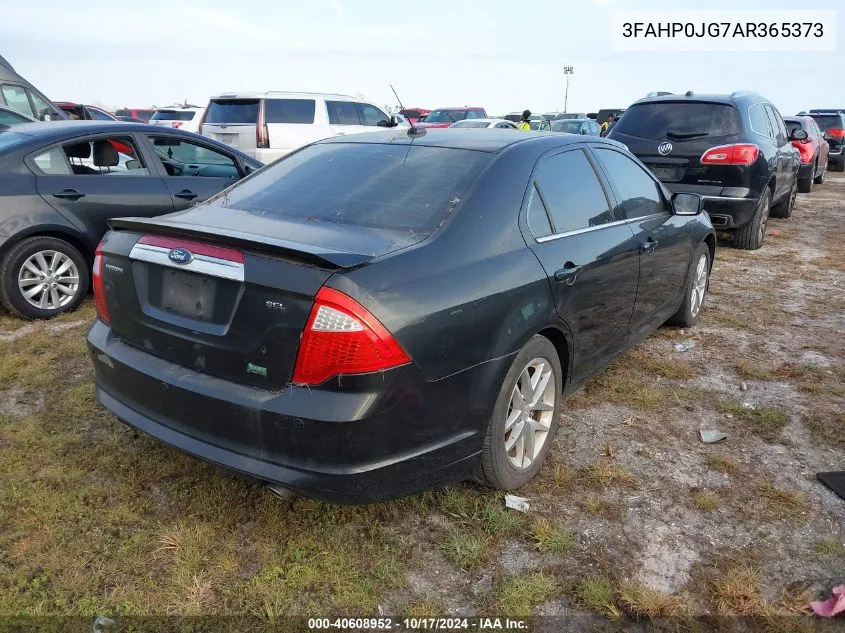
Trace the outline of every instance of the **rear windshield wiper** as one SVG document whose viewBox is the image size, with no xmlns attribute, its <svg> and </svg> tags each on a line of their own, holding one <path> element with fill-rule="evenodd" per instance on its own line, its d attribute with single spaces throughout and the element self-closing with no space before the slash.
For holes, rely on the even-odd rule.
<svg viewBox="0 0 845 633">
<path fill-rule="evenodd" d="M 709 136 L 711 134 L 708 132 L 689 132 L 689 133 L 670 131 L 666 131 L 666 137 L 677 140 L 684 140 Z"/>
</svg>

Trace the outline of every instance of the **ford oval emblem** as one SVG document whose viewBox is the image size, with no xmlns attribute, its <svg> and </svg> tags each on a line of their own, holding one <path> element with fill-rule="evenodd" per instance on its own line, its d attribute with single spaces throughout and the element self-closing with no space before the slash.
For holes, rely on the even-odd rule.
<svg viewBox="0 0 845 633">
<path fill-rule="evenodd" d="M 663 142 L 657 147 L 659 154 L 664 156 L 669 154 L 673 150 L 673 145 L 669 142 Z"/>
<path fill-rule="evenodd" d="M 171 261 L 177 264 L 183 265 L 188 264 L 193 260 L 193 254 L 189 250 L 182 248 L 174 248 L 169 251 L 168 256 Z"/>
</svg>

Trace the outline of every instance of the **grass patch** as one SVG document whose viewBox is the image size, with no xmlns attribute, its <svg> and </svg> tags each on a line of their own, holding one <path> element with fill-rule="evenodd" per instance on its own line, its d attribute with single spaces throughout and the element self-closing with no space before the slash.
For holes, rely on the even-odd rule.
<svg viewBox="0 0 845 633">
<path fill-rule="evenodd" d="M 706 512 L 710 512 L 716 509 L 719 505 L 719 497 L 715 492 L 707 490 L 694 490 L 691 496 L 693 504 L 699 511 Z"/>
<path fill-rule="evenodd" d="M 534 607 L 550 598 L 555 592 L 557 588 L 554 578 L 541 571 L 531 571 L 507 577 L 498 586 L 499 606 L 502 613 L 508 616 L 527 617 L 532 615 Z"/>
<path fill-rule="evenodd" d="M 813 410 L 806 413 L 802 416 L 802 420 L 808 432 L 816 439 L 834 448 L 845 450 L 845 412 L 840 411 L 836 412 L 817 410 Z"/>
<path fill-rule="evenodd" d="M 652 357 L 645 359 L 644 369 L 650 373 L 658 375 L 664 378 L 676 380 L 682 380 L 694 378 L 696 374 L 693 368 L 689 363 L 671 358 Z"/>
<path fill-rule="evenodd" d="M 624 514 L 624 506 L 620 504 L 611 502 L 601 499 L 591 497 L 584 500 L 580 504 L 583 510 L 588 513 L 595 516 L 600 516 L 608 520 L 620 520 Z"/>
<path fill-rule="evenodd" d="M 736 370 L 740 378 L 744 380 L 770 381 L 774 378 L 774 374 L 767 369 L 757 364 L 746 361 L 741 361 L 736 366 Z"/>
<path fill-rule="evenodd" d="M 744 329 L 747 325 L 747 320 L 739 316 L 719 310 L 712 310 L 712 309 L 706 312 L 706 319 L 714 321 L 718 324 L 737 329 Z"/>
<path fill-rule="evenodd" d="M 438 600 L 428 597 L 421 601 L 413 603 L 407 607 L 405 612 L 407 617 L 412 618 L 428 618 L 437 617 L 448 611 Z"/>
<path fill-rule="evenodd" d="M 555 527 L 546 519 L 541 518 L 535 521 L 532 530 L 532 536 L 536 543 L 536 547 L 541 551 L 558 555 L 566 555 L 573 546 L 575 538 L 573 532 L 566 530 L 561 530 Z"/>
<path fill-rule="evenodd" d="M 478 536 L 461 532 L 455 531 L 451 533 L 440 543 L 439 548 L 441 552 L 450 562 L 463 569 L 468 569 L 478 564 L 482 559 L 484 555 L 486 540 Z"/>
<path fill-rule="evenodd" d="M 713 581 L 712 588 L 712 598 L 718 614 L 729 616 L 750 616 L 759 614 L 763 611 L 764 603 L 759 587 L 759 574 L 755 569 L 748 567 L 734 567 L 727 570 Z"/>
<path fill-rule="evenodd" d="M 491 534 L 499 536 L 514 535 L 521 531 L 524 521 L 524 516 L 516 511 L 492 505 L 483 506 L 481 513 L 485 530 Z"/>
<path fill-rule="evenodd" d="M 569 398 L 567 406 L 573 409 L 581 409 L 600 405 L 608 402 L 631 407 L 640 410 L 652 411 L 660 409 L 664 405 L 665 397 L 664 393 L 649 384 L 654 379 L 643 371 L 638 359 L 643 354 L 636 348 L 612 365 L 608 370 L 589 381 L 584 388 Z"/>
<path fill-rule="evenodd" d="M 738 462 L 729 457 L 722 455 L 708 455 L 706 459 L 708 465 L 710 469 L 730 475 L 737 475 L 740 469 Z"/>
<path fill-rule="evenodd" d="M 803 493 L 780 489 L 768 480 L 764 479 L 758 482 L 756 489 L 758 497 L 762 500 L 765 514 L 773 518 L 794 518 L 806 512 L 809 506 L 808 500 Z"/>
<path fill-rule="evenodd" d="M 614 602 L 614 589 L 612 583 L 606 579 L 594 577 L 590 577 L 580 581 L 576 587 L 576 594 L 581 601 L 591 610 L 607 617 L 611 619 L 616 620 L 620 618 L 620 612 Z"/>
<path fill-rule="evenodd" d="M 749 430 L 759 437 L 767 441 L 776 441 L 779 437 L 788 420 L 786 414 L 778 408 L 765 406 L 752 409 L 744 406 L 738 401 L 723 402 L 719 407 L 722 412 L 732 414 L 737 418 L 749 422 Z"/>
<path fill-rule="evenodd" d="M 588 485 L 595 488 L 608 488 L 614 486 L 618 486 L 630 488 L 636 487 L 636 479 L 628 471 L 621 467 L 611 463 L 604 461 L 602 462 L 595 462 L 582 469 L 582 476 Z"/>
<path fill-rule="evenodd" d="M 475 519 L 478 511 L 478 501 L 476 497 L 470 489 L 459 486 L 449 486 L 439 492 L 439 496 L 440 508 L 443 513 L 462 521 L 470 521 Z"/>
<path fill-rule="evenodd" d="M 827 538 L 816 540 L 813 546 L 815 552 L 823 556 L 839 557 L 845 559 L 845 544 L 833 538 Z"/>
<path fill-rule="evenodd" d="M 646 618 L 677 617 L 683 614 L 683 604 L 678 597 L 665 594 L 634 582 L 625 582 L 619 590 L 619 601 L 624 610 L 636 618 Z"/>
</svg>

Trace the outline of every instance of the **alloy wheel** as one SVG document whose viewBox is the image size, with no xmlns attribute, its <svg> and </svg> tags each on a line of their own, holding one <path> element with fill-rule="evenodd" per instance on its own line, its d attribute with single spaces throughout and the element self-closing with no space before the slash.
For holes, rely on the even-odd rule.
<svg viewBox="0 0 845 633">
<path fill-rule="evenodd" d="M 69 256 L 61 252 L 53 250 L 38 251 L 25 260 L 19 271 L 18 278 L 18 285 L 23 298 L 31 305 L 42 310 L 58 310 L 72 301 L 79 289 L 79 272 L 76 265 Z"/>
<path fill-rule="evenodd" d="M 521 373 L 512 392 L 505 423 L 504 436 L 505 451 L 511 466 L 518 470 L 524 470 L 530 467 L 541 453 L 550 432 L 556 401 L 556 382 L 552 365 L 543 358 L 535 358 L 528 363 Z"/>
<path fill-rule="evenodd" d="M 697 316 L 704 302 L 707 288 L 708 275 L 707 264 L 708 260 L 706 255 L 702 254 L 697 263 L 693 278 L 690 300 L 690 312 L 693 318 Z"/>
</svg>

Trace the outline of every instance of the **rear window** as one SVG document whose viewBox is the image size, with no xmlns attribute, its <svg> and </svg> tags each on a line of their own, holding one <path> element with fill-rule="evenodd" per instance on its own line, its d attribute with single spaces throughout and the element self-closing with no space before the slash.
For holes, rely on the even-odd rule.
<svg viewBox="0 0 845 633">
<path fill-rule="evenodd" d="M 674 136 L 677 141 L 686 138 L 699 138 L 707 136 L 726 136 L 739 134 L 741 130 L 738 111 L 732 106 L 724 104 L 693 102 L 654 102 L 635 105 L 628 109 L 614 127 L 614 131 L 634 137 L 657 140 L 669 136 Z"/>
<path fill-rule="evenodd" d="M 551 129 L 556 132 L 571 133 L 579 133 L 582 126 L 582 121 L 564 120 L 556 120 L 551 122 Z"/>
<path fill-rule="evenodd" d="M 489 126 L 489 122 L 476 120 L 465 120 L 453 124 L 453 127 L 462 128 L 486 128 Z"/>
<path fill-rule="evenodd" d="M 792 133 L 798 130 L 802 130 L 803 128 L 801 121 L 796 121 L 784 119 L 784 121 L 788 134 L 791 136 Z"/>
<path fill-rule="evenodd" d="M 0 135 L 0 150 L 12 147 L 24 142 L 28 137 L 20 134 L 9 132 L 2 132 Z"/>
<path fill-rule="evenodd" d="M 819 115 L 813 114 L 812 117 L 817 123 L 822 130 L 826 132 L 832 129 L 842 129 L 845 125 L 845 121 L 843 121 L 843 117 L 836 115 Z"/>
<path fill-rule="evenodd" d="M 189 121 L 193 119 L 195 115 L 194 111 L 159 110 L 152 115 L 151 120 L 164 120 L 185 121 Z"/>
<path fill-rule="evenodd" d="M 259 107 L 259 99 L 215 99 L 210 102 L 207 110 L 205 123 L 212 124 L 253 124 L 257 123 Z"/>
<path fill-rule="evenodd" d="M 266 99 L 264 104 L 265 110 L 265 123 L 279 123 L 314 124 L 315 102 L 313 99 Z"/>
<path fill-rule="evenodd" d="M 422 233 L 432 233 L 460 203 L 479 174 L 492 159 L 492 155 L 476 151 L 418 146 L 357 143 L 328 143 L 312 145 L 279 161 L 264 171 L 232 188 L 223 200 L 223 206 L 286 219 L 339 223 Z"/>
<path fill-rule="evenodd" d="M 426 116 L 425 123 L 451 123 L 463 120 L 467 118 L 479 118 L 474 111 L 462 110 L 435 110 Z"/>
</svg>

